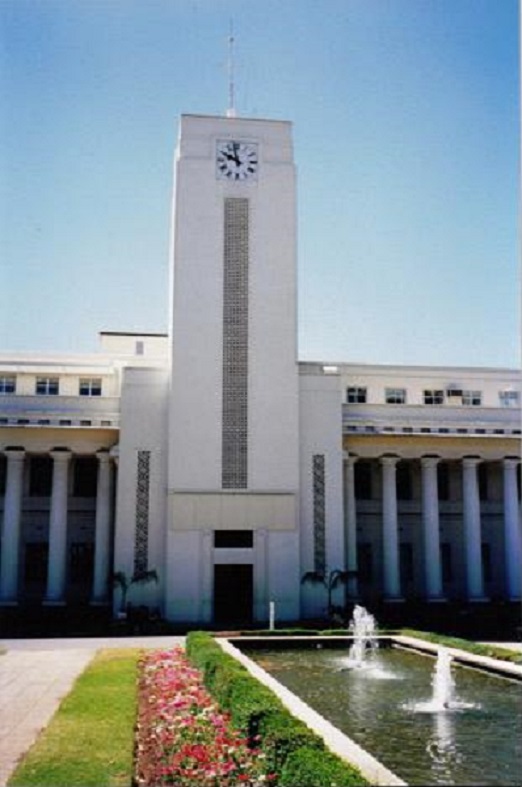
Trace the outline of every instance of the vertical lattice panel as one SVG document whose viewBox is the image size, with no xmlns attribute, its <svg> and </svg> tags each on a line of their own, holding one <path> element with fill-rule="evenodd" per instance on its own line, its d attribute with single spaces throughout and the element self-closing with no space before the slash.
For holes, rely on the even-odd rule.
<svg viewBox="0 0 522 787">
<path fill-rule="evenodd" d="M 249 225 L 248 200 L 243 198 L 226 198 L 224 205 L 224 281 L 223 304 L 223 380 L 222 403 L 222 485 L 224 489 L 247 489 L 248 471 L 247 463 L 248 405 L 248 277 L 249 255 Z"/>
<path fill-rule="evenodd" d="M 313 522 L 314 544 L 314 570 L 323 574 L 326 572 L 326 547 L 325 524 L 325 456 L 317 454 L 312 456 L 313 490 Z"/>
<path fill-rule="evenodd" d="M 138 450 L 137 457 L 136 513 L 135 528 L 134 573 L 137 574 L 147 571 L 148 567 L 148 544 L 149 522 L 149 499 L 150 477 L 150 460 L 151 452 L 147 450 Z"/>
</svg>

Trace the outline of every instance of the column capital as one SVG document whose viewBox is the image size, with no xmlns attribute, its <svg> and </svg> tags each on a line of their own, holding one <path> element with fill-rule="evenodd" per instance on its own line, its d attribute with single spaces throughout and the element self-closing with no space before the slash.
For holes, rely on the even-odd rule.
<svg viewBox="0 0 522 787">
<path fill-rule="evenodd" d="M 109 453 L 111 457 L 114 461 L 116 467 L 118 467 L 119 461 L 119 444 L 115 444 L 110 450 Z"/>
<path fill-rule="evenodd" d="M 401 458 L 400 456 L 393 454 L 384 454 L 378 459 L 382 464 L 386 466 L 395 466 Z"/>
<path fill-rule="evenodd" d="M 507 457 L 503 457 L 502 461 L 505 466 L 515 466 L 515 467 L 520 464 L 521 460 L 521 458 L 516 456 L 505 456 Z"/>
<path fill-rule="evenodd" d="M 344 450 L 343 453 L 343 459 L 344 463 L 349 464 L 355 464 L 355 462 L 359 459 L 359 455 L 353 454 L 348 451 Z"/>
<path fill-rule="evenodd" d="M 434 454 L 425 454 L 420 457 L 420 462 L 423 467 L 432 467 L 437 465 L 441 460 L 441 456 Z"/>
<path fill-rule="evenodd" d="M 25 448 L 17 446 L 9 446 L 4 449 L 4 452 L 9 462 L 23 461 L 25 457 L 26 453 Z"/>
<path fill-rule="evenodd" d="M 70 460 L 72 456 L 72 452 L 67 448 L 57 447 L 50 450 L 49 454 L 55 461 L 60 462 L 66 462 Z"/>
<path fill-rule="evenodd" d="M 108 464 L 111 460 L 111 456 L 108 450 L 104 449 L 101 449 L 95 453 L 96 456 L 100 464 Z"/>
<path fill-rule="evenodd" d="M 467 455 L 462 457 L 462 462 L 464 467 L 475 467 L 483 461 L 481 457 L 474 455 Z"/>
</svg>

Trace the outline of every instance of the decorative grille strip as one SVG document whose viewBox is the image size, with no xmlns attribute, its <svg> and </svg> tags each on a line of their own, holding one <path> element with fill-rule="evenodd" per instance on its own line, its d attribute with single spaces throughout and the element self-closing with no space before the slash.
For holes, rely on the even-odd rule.
<svg viewBox="0 0 522 787">
<path fill-rule="evenodd" d="M 149 523 L 149 498 L 150 476 L 150 460 L 151 452 L 147 450 L 138 450 L 137 457 L 136 513 L 135 528 L 134 573 L 137 574 L 147 571 L 148 567 L 148 545 Z"/>
<path fill-rule="evenodd" d="M 222 403 L 222 489 L 247 489 L 248 473 L 247 461 L 248 407 L 248 277 L 249 255 L 249 204 L 246 198 L 226 198 L 224 204 L 224 282 L 223 305 L 223 380 Z"/>
<path fill-rule="evenodd" d="M 314 543 L 314 570 L 325 575 L 326 569 L 326 547 L 325 524 L 325 456 L 317 454 L 312 456 L 313 464 L 313 521 Z"/>
</svg>

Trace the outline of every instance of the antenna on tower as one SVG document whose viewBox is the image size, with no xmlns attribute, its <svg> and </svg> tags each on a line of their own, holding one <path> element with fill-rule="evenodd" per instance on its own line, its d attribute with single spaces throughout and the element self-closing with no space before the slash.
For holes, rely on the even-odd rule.
<svg viewBox="0 0 522 787">
<path fill-rule="evenodd" d="M 236 117 L 235 98 L 234 66 L 234 38 L 233 23 L 231 19 L 230 24 L 230 29 L 228 41 L 228 97 L 229 99 L 228 108 L 225 115 L 232 118 Z"/>
</svg>

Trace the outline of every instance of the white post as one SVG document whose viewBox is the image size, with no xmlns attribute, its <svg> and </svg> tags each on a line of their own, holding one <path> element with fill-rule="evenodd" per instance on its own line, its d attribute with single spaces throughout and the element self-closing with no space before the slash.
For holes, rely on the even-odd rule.
<svg viewBox="0 0 522 787">
<path fill-rule="evenodd" d="M 357 555 L 357 523 L 355 489 L 354 472 L 354 466 L 358 457 L 345 452 L 344 471 L 344 508 L 346 543 L 346 570 L 353 573 L 349 578 L 347 584 L 347 596 L 350 600 L 354 600 L 358 598 L 358 580 L 355 574 L 358 568 Z"/>
<path fill-rule="evenodd" d="M 65 603 L 65 592 L 67 560 L 67 507 L 68 485 L 68 471 L 71 454 L 68 450 L 52 450 L 51 455 L 53 459 L 53 473 L 49 533 L 49 554 L 46 597 L 44 603 L 50 605 L 61 605 Z"/>
<path fill-rule="evenodd" d="M 112 489 L 111 460 L 108 451 L 99 451 L 97 455 L 98 461 L 98 474 L 95 521 L 95 550 L 92 604 L 104 604 L 108 602 L 109 592 L 109 573 L 111 522 L 111 497 Z"/>
<path fill-rule="evenodd" d="M 275 629 L 275 605 L 274 601 L 270 601 L 269 604 L 269 630 L 272 631 Z"/>
<path fill-rule="evenodd" d="M 468 456 L 463 458 L 463 510 L 466 564 L 467 585 L 468 599 L 472 601 L 485 601 L 482 559 L 480 504 L 477 467 L 481 461 L 479 457 Z"/>
<path fill-rule="evenodd" d="M 521 573 L 522 555 L 522 537 L 517 487 L 517 468 L 520 461 L 517 457 L 506 457 L 503 462 L 504 468 L 504 525 L 505 547 L 506 590 L 508 599 L 517 600 L 521 598 L 522 592 L 522 577 Z"/>
<path fill-rule="evenodd" d="M 380 459 L 383 470 L 382 476 L 383 488 L 382 492 L 383 542 L 384 580 L 384 596 L 386 600 L 401 601 L 399 562 L 398 529 L 397 499 L 396 486 L 396 467 L 399 457 L 393 456 L 384 456 Z"/>
<path fill-rule="evenodd" d="M 4 605 L 16 605 L 18 596 L 19 568 L 20 531 L 22 502 L 24 461 L 25 453 L 23 449 L 6 449 L 7 459 L 7 472 L 4 508 L 4 516 L 0 572 L 0 603 Z"/>
<path fill-rule="evenodd" d="M 427 601 L 443 601 L 443 593 L 440 548 L 437 467 L 440 457 L 432 456 L 423 456 L 421 460 L 422 474 L 422 512 L 424 543 L 424 559 Z"/>
</svg>

